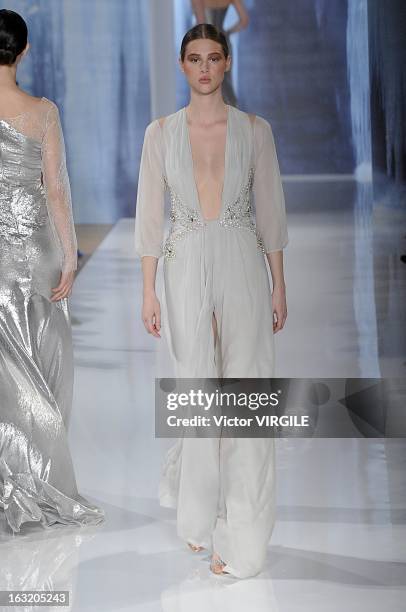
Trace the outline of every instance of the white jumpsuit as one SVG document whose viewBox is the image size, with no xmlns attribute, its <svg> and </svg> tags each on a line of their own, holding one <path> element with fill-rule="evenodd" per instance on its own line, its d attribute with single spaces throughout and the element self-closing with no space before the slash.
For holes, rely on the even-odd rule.
<svg viewBox="0 0 406 612">
<path fill-rule="evenodd" d="M 185 378 L 270 378 L 274 376 L 274 351 L 272 299 L 264 253 L 283 249 L 288 242 L 284 197 L 271 125 L 258 115 L 252 121 L 248 114 L 228 105 L 224 182 L 220 214 L 216 220 L 205 220 L 200 206 L 193 168 L 193 161 L 185 108 L 165 118 L 164 123 L 154 120 L 146 129 L 140 168 L 135 227 L 135 246 L 139 256 L 164 257 L 164 289 L 162 299 L 162 327 L 174 362 L 176 375 Z M 162 506 L 176 507 L 178 534 L 186 541 L 215 550 L 226 563 L 224 571 L 241 578 L 255 575 L 262 570 L 275 519 L 275 451 L 273 438 L 185 438 L 179 440 L 167 453 L 160 485 L 160 502 Z M 165 240 L 164 192 L 168 189 L 171 203 L 169 233 Z M 217 320 L 218 337 L 214 338 L 212 326 L 213 312 Z M 255 205 L 255 224 L 251 205 Z"/>
</svg>

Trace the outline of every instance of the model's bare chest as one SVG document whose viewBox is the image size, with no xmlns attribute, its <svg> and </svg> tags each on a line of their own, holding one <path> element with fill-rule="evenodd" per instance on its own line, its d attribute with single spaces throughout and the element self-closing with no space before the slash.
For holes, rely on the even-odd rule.
<svg viewBox="0 0 406 612">
<path fill-rule="evenodd" d="M 192 152 L 196 181 L 208 179 L 218 179 L 222 184 L 224 173 L 225 147 L 226 145 L 226 122 L 209 128 L 203 128 L 199 126 L 193 127 L 189 127 L 190 140 Z"/>
</svg>

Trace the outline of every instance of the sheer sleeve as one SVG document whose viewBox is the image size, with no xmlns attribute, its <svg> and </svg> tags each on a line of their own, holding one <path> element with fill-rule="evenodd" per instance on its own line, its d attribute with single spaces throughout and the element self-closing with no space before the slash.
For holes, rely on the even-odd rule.
<svg viewBox="0 0 406 612">
<path fill-rule="evenodd" d="M 49 215 L 57 235 L 63 255 L 62 271 L 74 271 L 77 267 L 77 242 L 73 218 L 70 185 L 67 171 L 64 140 L 58 109 L 54 103 L 50 102 L 51 106 L 47 112 L 42 147 L 42 166 L 43 182 L 45 190 Z"/>
<path fill-rule="evenodd" d="M 147 128 L 145 134 L 140 165 L 137 197 L 135 227 L 135 250 L 140 257 L 149 256 L 160 258 L 162 254 L 164 226 L 164 193 L 165 189 L 164 178 L 161 129 L 159 121 L 155 119 Z"/>
<path fill-rule="evenodd" d="M 253 189 L 257 230 L 262 240 L 266 253 L 283 249 L 288 244 L 288 237 L 284 195 L 273 134 L 270 124 L 263 118 L 256 116 L 254 123 L 254 159 L 255 169 Z"/>
</svg>

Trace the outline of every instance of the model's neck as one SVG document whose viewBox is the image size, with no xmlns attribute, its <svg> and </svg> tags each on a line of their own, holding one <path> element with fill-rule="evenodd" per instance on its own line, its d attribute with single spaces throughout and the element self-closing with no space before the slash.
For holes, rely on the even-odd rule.
<svg viewBox="0 0 406 612">
<path fill-rule="evenodd" d="M 226 111 L 226 105 L 223 99 L 220 88 L 211 95 L 204 96 L 197 94 L 192 91 L 189 105 L 188 106 L 188 115 L 191 120 L 206 123 L 223 118 Z"/>
<path fill-rule="evenodd" d="M 0 68 L 0 87 L 2 90 L 11 89 L 17 89 L 18 87 L 16 83 L 16 74 L 17 70 L 16 66 L 4 66 L 3 64 Z"/>
</svg>

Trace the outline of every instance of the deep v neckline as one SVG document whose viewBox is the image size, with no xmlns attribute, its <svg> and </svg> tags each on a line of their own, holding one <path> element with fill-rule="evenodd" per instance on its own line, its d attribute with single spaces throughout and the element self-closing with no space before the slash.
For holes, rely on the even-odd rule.
<svg viewBox="0 0 406 612">
<path fill-rule="evenodd" d="M 226 182 L 228 175 L 229 144 L 230 136 L 230 120 L 231 106 L 226 103 L 227 112 L 226 134 L 224 152 L 224 170 L 221 195 L 219 215 L 215 218 L 211 219 L 206 219 L 203 213 L 196 181 L 194 161 L 190 135 L 188 123 L 187 119 L 186 106 L 183 109 L 184 128 L 186 135 L 187 144 L 190 167 L 197 209 L 201 217 L 204 222 L 209 221 L 220 220 L 223 214 L 224 206 L 224 198 Z"/>
</svg>

